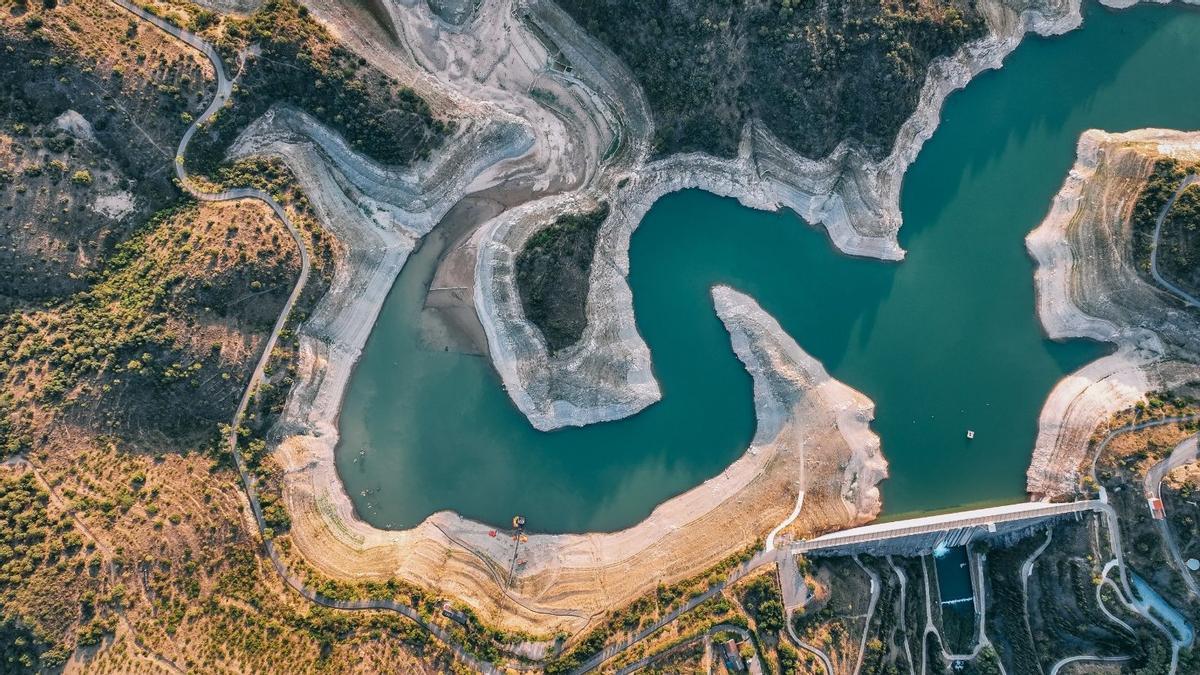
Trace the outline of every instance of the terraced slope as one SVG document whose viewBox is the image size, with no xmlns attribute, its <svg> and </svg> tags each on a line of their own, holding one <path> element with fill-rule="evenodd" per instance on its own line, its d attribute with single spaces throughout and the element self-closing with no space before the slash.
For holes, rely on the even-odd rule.
<svg viewBox="0 0 1200 675">
<path fill-rule="evenodd" d="M 654 142 L 657 153 L 701 151 L 725 157 L 735 155 L 743 125 L 751 118 L 761 118 L 772 132 L 805 157 L 825 157 L 842 141 L 856 143 L 878 160 L 890 151 L 900 126 L 914 113 L 929 63 L 984 35 L 985 23 L 971 0 L 814 2 L 798 0 L 701 0 L 684 3 L 667 0 L 559 0 L 559 4 L 581 25 L 627 63 L 645 91 L 657 127 Z"/>
</svg>

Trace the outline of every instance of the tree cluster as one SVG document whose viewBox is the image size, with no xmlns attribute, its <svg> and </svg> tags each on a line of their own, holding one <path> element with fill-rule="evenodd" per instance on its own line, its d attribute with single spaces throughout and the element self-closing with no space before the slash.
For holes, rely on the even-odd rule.
<svg viewBox="0 0 1200 675">
<path fill-rule="evenodd" d="M 550 351 L 554 352 L 578 342 L 586 325 L 586 305 L 589 286 L 589 276 L 599 230 L 609 214 L 609 205 L 603 202 L 597 209 L 584 213 L 571 213 L 562 215 L 530 237 L 518 255 L 516 263 L 516 281 L 525 315 L 541 332 Z"/>
<path fill-rule="evenodd" d="M 257 12 L 244 21 L 226 28 L 226 52 L 237 46 L 257 45 L 259 53 L 249 58 L 230 103 L 202 128 L 189 147 L 187 161 L 190 169 L 202 174 L 214 174 L 231 144 L 242 130 L 274 105 L 283 104 L 302 109 L 339 132 L 352 148 L 384 164 L 403 165 L 426 158 L 451 130 L 450 124 L 434 118 L 426 100 L 371 66 L 335 41 L 325 28 L 310 17 L 306 8 L 294 0 L 268 0 Z"/>
<path fill-rule="evenodd" d="M 742 127 L 752 118 L 761 119 L 772 132 L 806 157 L 824 157 L 843 140 L 850 140 L 877 157 L 888 154 L 901 125 L 914 112 L 929 63 L 984 35 L 986 24 L 971 0 L 848 0 L 840 3 L 815 0 L 697 0 L 689 3 L 670 0 L 561 0 L 560 5 L 629 66 L 647 94 L 656 125 L 656 146 L 659 153 L 701 151 L 720 156 L 735 155 Z"/>
</svg>

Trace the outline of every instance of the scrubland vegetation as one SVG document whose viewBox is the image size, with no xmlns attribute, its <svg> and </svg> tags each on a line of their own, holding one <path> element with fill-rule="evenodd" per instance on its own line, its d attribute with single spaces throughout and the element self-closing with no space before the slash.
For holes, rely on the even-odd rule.
<svg viewBox="0 0 1200 675">
<path fill-rule="evenodd" d="M 1152 519 L 1145 497 L 1143 479 L 1150 466 L 1166 457 L 1178 442 L 1197 431 L 1196 424 L 1161 425 L 1119 435 L 1112 440 L 1097 461 L 1097 478 L 1107 489 L 1109 500 L 1119 515 L 1118 521 L 1125 563 L 1131 574 L 1136 574 L 1184 616 L 1192 626 L 1200 625 L 1200 602 L 1190 594 L 1181 575 L 1186 574 L 1173 563 L 1157 522 Z M 1137 635 L 1127 639 L 1125 634 L 1118 635 L 1121 653 L 1132 657 L 1131 671 L 1140 675 L 1165 671 L 1170 660 L 1170 647 L 1165 635 L 1143 619 L 1127 611 L 1111 589 L 1105 586 L 1101 590 L 1105 605 L 1137 629 Z M 1196 414 L 1195 385 L 1180 392 L 1159 392 L 1148 395 L 1149 401 L 1115 416 L 1108 426 L 1115 428 L 1131 422 Z M 1163 481 L 1162 496 L 1167 508 L 1166 526 L 1173 533 L 1188 532 L 1188 511 L 1179 507 L 1181 486 Z M 1200 654 L 1192 647 L 1181 651 L 1178 672 L 1191 672 L 1200 668 Z M 1063 630 L 1063 640 L 1070 640 L 1080 631 Z M 1118 649 L 1113 643 L 1101 642 L 1099 649 Z M 1061 610 L 1068 603 L 1058 600 Z"/>
<path fill-rule="evenodd" d="M 69 3 L 31 3 L 0 13 L 0 167 L 0 313 L 29 302 L 38 303 L 82 290 L 100 262 L 146 218 L 178 199 L 171 168 L 174 146 L 186 126 L 184 118 L 199 111 L 209 95 L 205 65 L 198 56 L 162 35 L 131 22 L 129 15 L 107 1 L 80 0 Z"/>
<path fill-rule="evenodd" d="M 1200 296 L 1200 199 L 1200 185 L 1191 185 L 1181 193 L 1164 220 L 1160 235 L 1157 262 L 1160 275 L 1190 293 Z M 1150 275 L 1150 258 L 1157 219 L 1187 174 L 1200 172 L 1200 165 L 1192 165 L 1170 158 L 1161 158 L 1156 160 L 1152 171 L 1136 200 L 1131 215 L 1133 258 L 1138 271 L 1149 283 L 1157 284 Z"/>
<path fill-rule="evenodd" d="M 857 658 L 860 639 L 866 627 L 865 616 L 870 600 L 870 577 L 851 557 L 822 557 L 813 560 L 815 585 L 820 587 L 814 601 L 793 617 L 794 629 L 801 639 L 824 650 L 835 663 L 853 663 Z"/>
<path fill-rule="evenodd" d="M 0 321 L 0 349 L 7 357 L 0 371 L 8 396 L 44 410 L 58 408 L 78 422 L 87 420 L 105 432 L 140 438 L 157 432 L 184 444 L 198 435 L 212 435 L 218 422 L 225 420 L 245 378 L 239 370 L 256 345 L 253 335 L 269 328 L 295 274 L 296 255 L 283 244 L 286 234 L 265 207 L 251 201 L 228 205 L 183 205 L 160 213 L 129 240 L 119 244 L 89 288 L 43 310 L 9 314 Z M 28 434 L 36 425 L 31 414 L 20 430 Z"/>
<path fill-rule="evenodd" d="M 733 156 L 744 124 L 751 118 L 761 119 L 772 132 L 806 157 L 824 157 L 843 139 L 852 141 L 878 158 L 889 152 L 900 125 L 913 113 L 929 62 L 984 34 L 985 24 L 970 0 L 852 0 L 845 2 L 818 2 L 814 0 L 700 0 L 688 3 L 663 0 L 558 0 L 561 6 L 628 65 L 646 92 L 656 125 L 656 149 L 661 154 L 699 150 L 720 156 Z"/>
<path fill-rule="evenodd" d="M 257 202 L 193 204 L 172 185 L 174 146 L 211 95 L 211 74 L 197 54 L 104 1 L 18 6 L 0 20 L 6 68 L 0 84 L 0 204 L 5 210 L 0 265 L 4 265 L 0 327 L 0 445 L 5 456 L 20 452 L 44 474 L 53 497 L 16 470 L 0 469 L 0 624 L 4 635 L 3 672 L 55 666 L 71 657 L 87 672 L 119 673 L 174 669 L 205 672 L 371 672 L 453 666 L 414 624 L 391 614 L 338 612 L 316 608 L 285 587 L 261 556 L 257 535 L 245 520 L 244 499 L 217 430 L 229 420 L 265 333 L 294 282 L 299 258 L 294 243 L 273 213 Z M 303 231 L 315 268 L 300 311 L 323 292 L 332 271 L 333 242 L 320 231 L 306 200 L 281 164 L 257 160 L 219 167 L 217 179 L 260 187 L 276 196 Z M 294 365 L 295 335 L 287 334 L 273 363 L 272 391 L 260 391 L 247 428 L 260 439 L 282 401 Z M 53 120 L 68 109 L 80 112 L 60 125 Z"/>
<path fill-rule="evenodd" d="M 554 221 L 531 236 L 517 257 L 516 266 L 516 281 L 525 315 L 542 333 L 551 353 L 579 342 L 586 325 L 586 308 L 590 274 L 598 233 L 609 213 L 608 203 L 602 203 L 593 212 L 560 214 Z"/>
<path fill-rule="evenodd" d="M 1194 184 L 1184 189 L 1165 218 L 1160 237 L 1158 261 L 1161 274 L 1193 295 L 1200 295 L 1200 185 Z"/>
<path fill-rule="evenodd" d="M 653 592 L 645 595 L 624 607 L 612 611 L 596 626 L 565 652 L 546 664 L 546 673 L 566 673 L 593 657 L 608 645 L 651 625 L 660 618 L 724 580 L 737 566 L 748 560 L 762 544 L 757 542 L 742 551 L 733 555 L 700 574 L 670 585 L 661 585 Z M 655 634 L 654 647 L 646 644 L 636 647 L 623 657 L 627 660 L 673 646 L 702 633 L 710 627 L 719 623 L 731 623 L 745 627 L 749 625 L 746 615 L 734 610 L 728 599 L 720 594 L 701 603 L 678 621 Z"/>
<path fill-rule="evenodd" d="M 860 672 L 866 675 L 889 675 L 906 671 L 909 665 L 902 646 L 908 636 L 901 628 L 900 621 L 904 619 L 900 614 L 900 585 L 887 559 L 870 556 L 860 556 L 861 562 L 877 574 L 881 585 L 879 599 L 868 630 L 870 636 L 865 644 L 862 666 Z M 915 622 L 904 626 L 923 625 Z M 919 610 L 919 606 L 914 608 L 909 611 Z"/>
<path fill-rule="evenodd" d="M 101 561 L 93 546 L 87 545 L 70 518 L 51 505 L 47 492 L 40 487 L 31 472 L 3 467 L 0 471 L 0 673 L 25 672 L 62 665 L 76 647 L 96 644 L 113 626 L 112 610 L 123 602 L 123 587 L 108 588 Z"/>
</svg>

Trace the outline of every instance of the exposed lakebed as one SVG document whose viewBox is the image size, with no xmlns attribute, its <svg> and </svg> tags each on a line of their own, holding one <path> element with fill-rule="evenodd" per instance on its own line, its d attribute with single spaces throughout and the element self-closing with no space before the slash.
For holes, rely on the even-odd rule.
<svg viewBox="0 0 1200 675">
<path fill-rule="evenodd" d="M 809 227 L 791 213 L 764 213 L 697 190 L 673 194 L 656 203 L 632 238 L 630 282 L 638 327 L 650 347 L 664 400 L 627 420 L 547 433 L 535 431 L 512 404 L 486 359 L 424 349 L 419 311 L 439 251 L 428 245 L 410 259 L 385 305 L 352 380 L 341 415 L 337 466 L 360 516 L 378 527 L 409 527 L 444 508 L 496 525 L 522 513 L 536 532 L 615 530 L 642 520 L 657 504 L 721 472 L 746 449 L 755 430 L 750 379 L 731 350 L 728 335 L 713 311 L 709 288 L 721 282 L 749 294 L 837 378 L 876 401 L 876 429 L 893 476 L 881 485 L 886 516 L 1021 499 L 1040 408 L 1055 381 L 1105 351 L 1100 344 L 1046 341 L 1034 313 L 1032 269 L 1023 238 L 1041 220 L 1072 162 L 1079 133 L 1093 127 L 1116 131 L 1148 126 L 1187 129 L 1200 127 L 1200 12 L 1145 6 L 1117 12 L 1088 7 L 1083 29 L 1058 38 L 1028 38 L 1000 71 L 985 73 L 947 101 L 941 125 L 907 175 L 901 204 L 905 222 L 900 239 L 909 256 L 900 264 L 849 258 L 835 253 L 822 231 Z"/>
</svg>

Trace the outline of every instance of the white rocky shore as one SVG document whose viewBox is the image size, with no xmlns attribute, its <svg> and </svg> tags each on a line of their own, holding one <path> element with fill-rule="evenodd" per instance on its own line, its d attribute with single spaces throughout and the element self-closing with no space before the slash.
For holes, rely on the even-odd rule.
<svg viewBox="0 0 1200 675">
<path fill-rule="evenodd" d="M 462 599 L 501 626 L 538 631 L 578 627 L 658 582 L 694 573 L 781 523 L 793 506 L 800 478 L 807 493 L 797 531 L 843 527 L 873 518 L 879 507 L 875 484 L 885 472 L 869 427 L 871 402 L 820 373 L 750 300 L 724 289 L 714 294 L 740 356 L 754 376 L 761 425 L 752 449 L 721 475 L 660 506 L 648 520 L 624 532 L 532 538 L 529 562 L 510 589 L 506 582 L 511 543 L 486 536 L 489 528 L 448 513 L 436 513 L 414 529 L 398 532 L 374 529 L 357 518 L 334 467 L 338 413 L 351 371 L 393 281 L 415 243 L 462 196 L 499 183 L 536 199 L 503 214 L 477 231 L 474 300 L 494 362 L 514 400 L 540 429 L 625 417 L 659 398 L 647 350 L 634 325 L 627 275 L 629 237 L 654 201 L 668 192 L 697 186 L 763 209 L 791 208 L 811 223 L 822 223 L 845 253 L 898 261 L 899 191 L 904 173 L 936 126 L 944 98 L 984 69 L 996 68 L 1027 32 L 1055 35 L 1080 25 L 1079 0 L 980 0 L 991 34 L 931 67 L 916 113 L 903 127 L 889 156 L 875 162 L 845 144 L 820 161 L 799 157 L 757 124 L 746 127 L 738 158 L 725 160 L 694 154 L 648 162 L 652 120 L 639 88 L 625 67 L 546 0 L 484 0 L 461 26 L 442 21 L 420 0 L 383 3 L 399 48 L 349 4 L 311 0 L 305 2 L 357 54 L 421 93 L 437 113 L 458 121 L 459 133 L 433 160 L 402 172 L 371 164 L 306 116 L 280 108 L 244 135 L 237 151 L 281 155 L 299 178 L 321 221 L 340 241 L 332 288 L 301 329 L 301 366 L 279 427 L 277 455 L 287 471 L 285 498 L 293 516 L 292 541 L 308 563 L 340 579 L 402 577 Z M 598 244 L 587 308 L 589 323 L 582 344 L 550 358 L 538 334 L 523 317 L 512 281 L 512 258 L 531 234 L 562 212 L 587 209 L 601 200 L 613 207 Z M 570 73 L 551 67 L 553 52 L 571 63 Z"/>
<path fill-rule="evenodd" d="M 756 430 L 749 453 L 754 454 L 760 449 L 795 452 L 801 455 L 801 476 L 797 479 L 801 489 L 820 495 L 822 489 L 837 486 L 826 476 L 841 477 L 841 484 L 836 493 L 846 511 L 842 522 L 863 522 L 874 519 L 882 505 L 877 484 L 888 476 L 887 463 L 880 451 L 880 440 L 868 425 L 874 417 L 874 404 L 861 393 L 832 378 L 820 362 L 806 352 L 750 297 L 727 286 L 716 286 L 712 291 L 716 312 L 730 333 L 733 350 L 752 376 L 756 417 Z M 835 456 L 805 457 L 805 435 L 793 433 L 821 416 L 832 416 L 832 429 L 807 429 L 806 434 L 837 432 L 849 453 L 839 453 Z M 809 522 L 809 529 L 836 529 L 834 522 Z M 814 469 L 819 465 L 825 465 L 815 473 L 821 477 L 810 485 L 804 469 Z M 801 510 L 801 523 L 810 514 Z M 791 438 L 792 447 L 782 445 L 787 438 Z M 828 471 L 835 461 L 837 470 Z"/>
<path fill-rule="evenodd" d="M 1145 129 L 1117 135 L 1091 129 L 1082 135 L 1078 145 L 1077 160 L 1044 222 L 1027 237 L 1027 247 L 1037 263 L 1036 282 L 1039 316 L 1048 335 L 1053 339 L 1086 338 L 1114 344 L 1117 350 L 1063 379 L 1051 392 L 1039 418 L 1039 431 L 1026 487 L 1032 495 L 1049 497 L 1074 493 L 1089 442 L 1096 429 L 1113 414 L 1143 400 L 1147 392 L 1169 388 L 1200 378 L 1200 321 L 1164 289 L 1139 277 L 1132 258 L 1130 212 L 1156 158 L 1173 157 L 1191 162 L 1200 161 L 1200 133 Z"/>
<path fill-rule="evenodd" d="M 822 366 L 805 352 L 750 297 L 721 286 L 713 291 L 716 310 L 730 332 L 733 349 L 753 377 L 757 430 L 748 450 L 721 474 L 658 506 L 646 520 L 624 531 L 603 534 L 533 535 L 520 547 L 523 564 L 509 577 L 514 545 L 510 538 L 490 536 L 490 527 L 447 512 L 437 513 L 412 530 L 394 532 L 375 529 L 358 519 L 337 478 L 332 456 L 294 436 L 280 447 L 279 456 L 285 461 L 288 507 L 294 518 L 292 538 L 306 553 L 317 552 L 314 563 L 331 574 L 361 578 L 394 574 L 460 598 L 506 627 L 545 630 L 582 628 L 595 614 L 620 605 L 655 586 L 713 564 L 758 539 L 770 528 L 786 521 L 800 490 L 805 494 L 802 511 L 786 532 L 809 535 L 871 521 L 881 509 L 877 483 L 888 475 L 877 437 L 869 428 L 875 406 L 864 395 L 831 378 Z"/>
<path fill-rule="evenodd" d="M 661 394 L 651 368 L 649 351 L 636 329 L 627 278 L 630 235 L 656 200 L 671 192 L 695 187 L 738 199 L 743 205 L 764 210 L 791 209 L 809 223 L 824 225 L 835 245 L 846 254 L 892 260 L 904 257 L 896 237 L 901 225 L 899 198 L 903 176 L 937 126 L 944 99 L 983 70 L 998 68 L 1026 34 L 1057 35 L 1081 25 L 1080 0 L 985 0 L 978 5 L 987 20 L 989 35 L 932 64 L 916 111 L 900 130 L 890 155 L 877 162 L 845 142 L 827 157 L 817 160 L 799 156 L 758 123 L 746 126 L 737 158 L 725 160 L 697 153 L 648 162 L 653 125 L 647 105 L 628 72 L 615 58 L 581 31 L 553 3 L 534 0 L 527 3 L 530 19 L 578 66 L 572 79 L 591 88 L 621 124 L 615 135 L 622 143 L 620 152 L 607 160 L 583 190 L 534 202 L 499 216 L 479 236 L 474 298 L 493 361 L 512 399 L 536 428 L 546 430 L 621 418 L 635 413 L 658 400 Z M 586 313 L 588 324 L 578 345 L 550 355 L 538 330 L 525 319 L 515 284 L 514 259 L 529 237 L 562 213 L 591 207 L 602 200 L 610 203 L 611 214 L 601 231 L 592 268 Z"/>
</svg>

